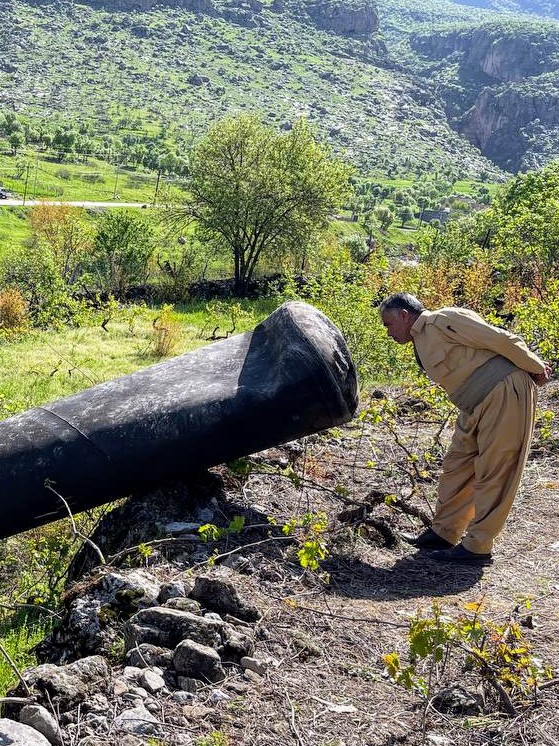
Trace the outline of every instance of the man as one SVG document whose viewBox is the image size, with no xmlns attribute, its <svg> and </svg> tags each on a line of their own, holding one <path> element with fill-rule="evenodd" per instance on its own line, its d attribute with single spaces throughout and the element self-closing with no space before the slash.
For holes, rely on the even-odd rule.
<svg viewBox="0 0 559 746">
<path fill-rule="evenodd" d="M 444 458 L 438 489 L 438 498 L 432 526 L 417 537 L 403 537 L 416 547 L 433 551 L 430 556 L 437 561 L 482 564 L 491 563 L 493 541 L 502 528 L 516 494 L 527 458 L 533 431 L 537 398 L 536 388 L 550 380 L 551 367 L 532 352 L 520 338 L 502 329 L 489 325 L 475 312 L 460 308 L 444 308 L 432 312 L 425 309 L 418 299 L 407 293 L 397 293 L 384 300 L 380 306 L 381 318 L 389 336 L 400 344 L 413 343 L 417 360 L 431 379 L 442 386 L 460 411 L 450 446 Z"/>
</svg>

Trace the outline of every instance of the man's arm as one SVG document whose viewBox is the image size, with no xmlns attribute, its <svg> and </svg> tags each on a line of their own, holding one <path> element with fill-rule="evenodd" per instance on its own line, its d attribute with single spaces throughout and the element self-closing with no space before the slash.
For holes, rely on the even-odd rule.
<svg viewBox="0 0 559 746">
<path fill-rule="evenodd" d="M 477 349 L 486 349 L 506 357 L 518 367 L 529 372 L 537 384 L 539 379 L 533 377 L 545 377 L 540 386 L 548 380 L 551 373 L 550 366 L 531 351 L 520 337 L 500 328 L 492 326 L 483 320 L 481 316 L 471 311 L 464 309 L 442 309 L 437 315 L 436 325 L 443 329 L 446 336 L 460 344 Z"/>
</svg>

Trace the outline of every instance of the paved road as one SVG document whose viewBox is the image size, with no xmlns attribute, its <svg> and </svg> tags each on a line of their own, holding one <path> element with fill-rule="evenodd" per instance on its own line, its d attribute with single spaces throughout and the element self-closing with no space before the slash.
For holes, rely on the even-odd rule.
<svg viewBox="0 0 559 746">
<path fill-rule="evenodd" d="M 66 205 L 82 207 L 120 207 L 136 207 L 143 208 L 152 207 L 153 205 L 149 203 L 133 202 L 121 202 L 111 201 L 107 202 L 95 201 L 59 201 L 39 199 L 26 199 L 24 204 L 23 199 L 8 198 L 10 199 L 0 199 L 0 207 L 5 206 L 32 206 L 41 204 L 58 205 Z"/>
</svg>

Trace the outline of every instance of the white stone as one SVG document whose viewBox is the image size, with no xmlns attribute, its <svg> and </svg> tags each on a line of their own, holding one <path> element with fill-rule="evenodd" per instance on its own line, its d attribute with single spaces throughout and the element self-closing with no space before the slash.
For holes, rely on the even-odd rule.
<svg viewBox="0 0 559 746">
<path fill-rule="evenodd" d="M 115 729 L 129 733 L 140 735 L 154 735 L 158 733 L 160 724 L 158 720 L 141 703 L 135 707 L 125 710 L 116 717 L 114 723 Z"/>
<path fill-rule="evenodd" d="M 145 669 L 140 678 L 139 682 L 146 690 L 152 694 L 159 691 L 165 687 L 165 682 L 163 678 L 152 670 L 148 669 Z"/>
<path fill-rule="evenodd" d="M 231 696 L 225 692 L 221 690 L 217 689 L 212 691 L 209 698 L 213 705 L 222 702 L 231 700 Z"/>
<path fill-rule="evenodd" d="M 122 672 L 122 676 L 129 681 L 133 681 L 138 682 L 142 673 L 142 669 L 138 667 L 132 666 L 126 666 Z"/>
<path fill-rule="evenodd" d="M 0 718 L 0 743 L 5 744 L 10 744 L 10 746 L 51 746 L 47 738 L 37 730 L 27 725 L 5 718 Z"/>
<path fill-rule="evenodd" d="M 267 670 L 267 666 L 265 662 L 259 659 L 254 658 L 249 656 L 243 656 L 240 661 L 241 666 L 246 670 L 247 669 L 261 676 L 263 676 Z"/>
</svg>

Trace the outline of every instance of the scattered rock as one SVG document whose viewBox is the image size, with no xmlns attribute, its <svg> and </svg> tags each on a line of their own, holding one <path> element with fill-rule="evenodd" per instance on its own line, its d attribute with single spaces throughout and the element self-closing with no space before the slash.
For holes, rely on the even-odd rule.
<svg viewBox="0 0 559 746">
<path fill-rule="evenodd" d="M 173 598 L 182 598 L 186 597 L 186 590 L 183 581 L 172 581 L 174 582 L 167 583 L 161 586 L 158 597 L 159 604 L 163 604 L 167 601 Z"/>
<path fill-rule="evenodd" d="M 191 85 L 197 86 L 201 86 L 209 82 L 209 78 L 206 76 L 202 76 L 194 72 L 186 81 Z"/>
<path fill-rule="evenodd" d="M 180 597 L 174 597 L 168 599 L 163 605 L 166 607 L 190 612 L 196 614 L 201 614 L 201 607 L 199 603 L 193 599 Z"/>
<path fill-rule="evenodd" d="M 49 742 L 55 746 L 62 744 L 62 735 L 58 724 L 53 715 L 44 707 L 40 705 L 25 705 L 20 712 L 20 722 L 33 728 L 45 736 Z"/>
<path fill-rule="evenodd" d="M 232 696 L 221 690 L 217 689 L 212 691 L 209 697 L 209 701 L 213 704 L 218 704 L 221 702 L 230 701 Z"/>
<path fill-rule="evenodd" d="M 217 648 L 221 641 L 220 632 L 224 623 L 219 623 L 191 613 L 165 607 L 155 607 L 138 612 L 124 625 L 125 650 L 129 650 L 142 643 L 149 643 L 154 645 L 173 649 L 180 642 L 188 638 L 202 644 Z"/>
<path fill-rule="evenodd" d="M 126 656 L 126 660 L 129 665 L 140 668 L 147 668 L 157 666 L 164 669 L 170 666 L 172 661 L 172 650 L 164 647 L 160 647 L 146 643 L 142 643 L 127 652 Z"/>
<path fill-rule="evenodd" d="M 249 621 L 257 621 L 262 616 L 256 606 L 240 598 L 236 589 L 232 582 L 218 577 L 197 576 L 194 587 L 190 595 L 209 608 L 221 612 L 230 614 L 237 618 Z"/>
<path fill-rule="evenodd" d="M 141 703 L 132 708 L 125 710 L 115 718 L 114 726 L 117 731 L 122 731 L 137 735 L 157 735 L 160 730 L 160 723 L 156 717 Z"/>
<path fill-rule="evenodd" d="M 244 670 L 248 669 L 261 676 L 263 676 L 267 669 L 267 665 L 262 661 L 252 657 L 245 656 L 239 661 Z"/>
<path fill-rule="evenodd" d="M 162 676 L 149 669 L 145 669 L 142 673 L 140 680 L 141 685 L 149 692 L 153 694 L 161 690 L 165 687 L 165 682 Z"/>
<path fill-rule="evenodd" d="M 57 666 L 53 664 L 45 664 L 23 671 L 23 678 L 28 687 L 38 693 L 40 697 L 44 697 L 45 702 L 57 706 L 62 710 L 66 710 L 86 700 L 91 696 L 99 691 L 106 692 L 109 686 L 110 676 L 110 669 L 106 660 L 101 656 L 91 656 L 64 666 Z M 12 693 L 17 697 L 27 693 L 21 683 Z"/>
<path fill-rule="evenodd" d="M 51 746 L 49 740 L 41 733 L 28 725 L 5 718 L 0 718 L 0 743 L 12 746 Z"/>
<path fill-rule="evenodd" d="M 440 712 L 456 715 L 477 715 L 483 713 L 483 703 L 481 697 L 476 693 L 470 691 L 460 685 L 454 685 L 442 689 L 432 700 L 433 707 Z"/>
<path fill-rule="evenodd" d="M 225 680 L 225 673 L 222 666 L 220 658 L 216 650 L 212 648 L 189 639 L 182 642 L 176 647 L 173 658 L 173 664 L 175 669 L 179 675 L 216 683 Z"/>
<path fill-rule="evenodd" d="M 224 659 L 239 662 L 243 656 L 251 656 L 254 651 L 255 645 L 253 637 L 238 631 L 229 625 L 225 625 L 222 634 L 223 643 L 217 650 Z"/>
</svg>

